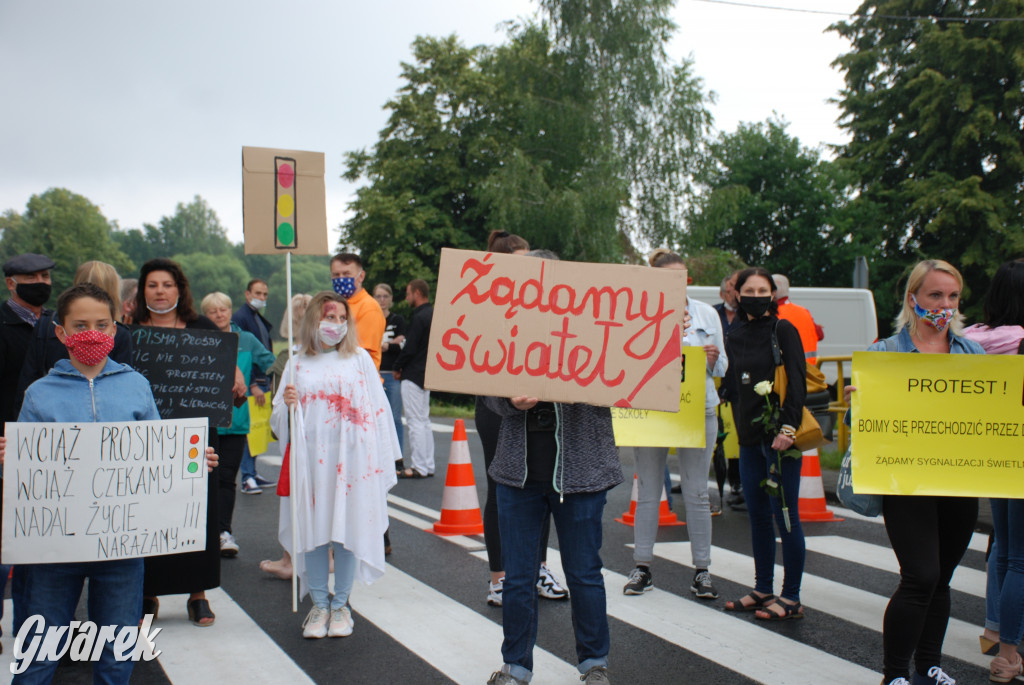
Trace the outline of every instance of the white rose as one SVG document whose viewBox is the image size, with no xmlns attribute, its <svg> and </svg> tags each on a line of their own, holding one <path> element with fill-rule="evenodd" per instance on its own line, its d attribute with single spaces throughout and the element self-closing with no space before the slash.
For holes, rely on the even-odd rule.
<svg viewBox="0 0 1024 685">
<path fill-rule="evenodd" d="M 772 392 L 773 382 L 765 380 L 755 384 L 754 389 L 753 387 L 755 393 L 761 396 L 766 396 Z"/>
</svg>

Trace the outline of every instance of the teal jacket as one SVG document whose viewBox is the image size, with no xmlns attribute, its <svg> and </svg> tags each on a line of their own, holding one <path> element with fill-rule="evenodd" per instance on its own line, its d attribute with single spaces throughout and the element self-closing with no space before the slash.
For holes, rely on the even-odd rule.
<svg viewBox="0 0 1024 685">
<path fill-rule="evenodd" d="M 273 353 L 267 350 L 253 334 L 242 330 L 232 321 L 231 330 L 239 335 L 239 342 L 237 364 L 244 374 L 247 389 L 250 385 L 252 369 L 254 365 L 265 372 L 272 366 L 276 358 Z M 217 428 L 219 435 L 248 435 L 250 428 L 250 418 L 247 402 L 241 406 L 233 408 L 232 425 L 226 428 Z"/>
</svg>

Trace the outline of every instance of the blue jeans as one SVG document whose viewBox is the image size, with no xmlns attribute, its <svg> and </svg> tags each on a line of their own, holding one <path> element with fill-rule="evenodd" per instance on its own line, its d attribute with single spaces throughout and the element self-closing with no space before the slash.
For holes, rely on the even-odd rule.
<svg viewBox="0 0 1024 685">
<path fill-rule="evenodd" d="M 610 645 L 604 579 L 601 572 L 602 516 L 606 498 L 606 492 L 569 494 L 560 502 L 560 495 L 546 483 L 527 482 L 523 489 L 497 484 L 498 516 L 505 577 L 503 592 L 503 659 L 513 677 L 528 681 L 532 677 L 533 661 L 532 651 L 536 642 L 538 626 L 538 594 L 535 588 L 545 540 L 542 536 L 545 521 L 552 515 L 557 530 L 563 569 L 570 594 L 579 670 L 581 674 L 595 666 L 606 666 Z"/>
<path fill-rule="evenodd" d="M 99 627 L 114 626 L 116 632 L 125 627 L 137 628 L 142 615 L 144 562 L 142 558 L 99 562 L 43 564 L 19 566 L 22 581 L 14 586 L 20 596 L 14 600 L 19 606 L 19 620 L 24 621 L 37 614 L 44 618 L 46 626 L 68 626 L 73 619 L 85 579 L 89 578 L 88 605 L 89 619 Z M 106 642 L 98 662 L 93 665 L 94 683 L 108 685 L 127 684 L 135 664 L 132 660 L 116 661 L 112 642 Z M 22 674 L 13 676 L 12 685 L 32 685 L 50 683 L 58 666 L 58 661 L 33 661 Z M 22 626 L 15 625 L 15 634 Z"/>
<path fill-rule="evenodd" d="M 380 373 L 383 379 L 385 393 L 389 402 L 393 417 L 400 447 L 400 456 L 404 454 L 404 429 L 402 421 L 403 409 L 401 391 L 401 381 L 394 378 L 393 371 L 381 371 Z"/>
<path fill-rule="evenodd" d="M 798 502 L 802 458 L 782 458 L 781 481 L 789 516 L 790 530 L 786 530 L 780 498 L 771 496 L 761 487 L 761 481 L 768 477 L 770 465 L 776 462 L 776 454 L 767 442 L 756 445 L 740 445 L 739 465 L 743 492 L 748 508 L 755 568 L 755 591 L 762 593 L 774 593 L 775 534 L 774 527 L 778 528 L 782 544 L 784 576 L 781 597 L 794 602 L 799 601 L 800 589 L 806 554 L 804 537 L 799 519 Z"/>
<path fill-rule="evenodd" d="M 1000 642 L 1008 644 L 1019 645 L 1024 631 L 1024 500 L 992 498 L 990 502 L 992 511 L 995 542 L 989 564 L 995 566 L 998 589 L 998 615 Z"/>
<path fill-rule="evenodd" d="M 306 569 L 310 595 L 314 605 L 322 608 L 339 609 L 346 605 L 354 580 L 356 565 L 354 554 L 337 541 L 329 544 L 324 544 L 305 554 Z M 334 547 L 335 581 L 335 595 L 328 603 L 329 561 L 328 546 Z"/>
</svg>

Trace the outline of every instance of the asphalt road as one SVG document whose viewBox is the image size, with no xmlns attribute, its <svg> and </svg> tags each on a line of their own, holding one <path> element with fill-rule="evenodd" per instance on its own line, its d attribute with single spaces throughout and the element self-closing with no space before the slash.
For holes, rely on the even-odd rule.
<svg viewBox="0 0 1024 685">
<path fill-rule="evenodd" d="M 218 622 L 211 628 L 194 628 L 185 619 L 185 596 L 162 599 L 156 645 L 163 653 L 157 661 L 139 663 L 131 681 L 138 684 L 234 683 L 460 683 L 482 685 L 501 662 L 501 610 L 485 605 L 488 571 L 481 537 L 443 538 L 426 531 L 440 508 L 451 433 L 439 425 L 435 432 L 437 478 L 399 481 L 390 496 L 393 552 L 386 575 L 370 588 L 357 582 L 351 598 L 355 621 L 354 635 L 344 639 L 303 640 L 300 625 L 310 605 L 308 597 L 293 614 L 289 602 L 290 583 L 267 577 L 256 566 L 261 559 L 278 558 L 277 527 L 279 499 L 270 491 L 254 496 L 239 495 L 234 520 L 241 554 L 222 563 L 223 588 L 209 594 Z M 771 624 L 723 611 L 724 601 L 746 594 L 754 578 L 746 514 L 727 510 L 715 520 L 711 571 L 722 597 L 715 601 L 696 600 L 688 590 L 693 575 L 685 526 L 662 527 L 655 550 L 654 591 L 634 598 L 620 593 L 632 564 L 632 529 L 614 520 L 629 508 L 629 482 L 610 491 L 604 517 L 604 558 L 612 636 L 611 671 L 614 683 L 667 683 L 872 684 L 880 682 L 882 611 L 899 578 L 881 521 L 847 516 L 843 522 L 803 524 L 809 547 L 802 592 L 806 619 Z M 978 534 L 954 580 L 952 619 L 947 635 L 943 667 L 962 685 L 988 683 L 988 658 L 979 654 L 977 637 L 984 615 L 984 536 Z M 578 682 L 569 603 L 541 600 L 534 684 Z M 91 683 L 88 664 L 62 666 L 55 683 Z M 484 476 L 478 437 L 471 431 L 469 441 L 482 505 Z M 0 668 L 5 674 L 13 646 L 8 599 Z M 623 471 L 632 475 L 632 451 L 623 450 Z M 275 475 L 276 467 L 263 462 L 259 470 Z M 682 502 L 675 502 L 675 511 L 684 519 Z M 557 552 L 548 561 L 558 568 Z"/>
</svg>

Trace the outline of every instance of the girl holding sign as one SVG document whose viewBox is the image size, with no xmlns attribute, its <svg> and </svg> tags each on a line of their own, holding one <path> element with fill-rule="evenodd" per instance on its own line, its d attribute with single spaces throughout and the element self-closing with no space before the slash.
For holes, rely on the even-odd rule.
<svg viewBox="0 0 1024 685">
<path fill-rule="evenodd" d="M 978 512 L 978 499 L 970 497 L 884 495 L 883 512 L 887 534 L 900 565 L 900 582 L 887 607 L 883 623 L 883 685 L 927 685 L 953 682 L 940 666 L 942 645 L 950 613 L 950 580 L 971 539 Z M 939 354 L 984 354 L 983 348 L 973 341 L 962 337 L 963 319 L 958 307 L 964 283 L 960 271 L 943 260 L 925 260 L 915 265 L 908 278 L 901 310 L 895 321 L 896 334 L 869 347 L 867 351 L 878 351 Z M 913 681 L 908 680 L 911 657 L 915 663 Z M 857 388 L 847 385 L 847 395 Z"/>
<path fill-rule="evenodd" d="M 295 407 L 290 456 L 296 460 L 295 481 L 290 483 L 290 496 L 296 499 L 297 520 L 292 520 L 287 500 L 282 498 L 280 542 L 292 555 L 302 594 L 308 591 L 314 604 L 303 624 L 304 638 L 343 637 L 352 634 L 353 622 L 347 602 L 355 577 L 372 584 L 385 570 L 384 549 L 381 541 L 388 524 L 387 493 L 397 481 L 394 465 L 398 444 L 390 408 L 375 365 L 368 352 L 359 346 L 346 299 L 332 292 L 321 292 L 312 298 L 299 330 L 300 352 L 292 358 L 284 374 L 286 381 L 274 398 L 271 425 L 283 444 L 289 442 L 289 407 Z M 331 600 L 328 593 L 329 547 L 334 551 L 335 594 Z M 296 528 L 297 549 L 292 549 L 291 526 Z"/>
<path fill-rule="evenodd" d="M 986 597 L 986 619 L 984 633 L 981 637 L 982 651 L 989 654 L 997 647 L 998 652 L 991 664 L 991 681 L 1008 682 L 1024 672 L 1024 663 L 1017 651 L 1024 629 L 1024 500 L 992 498 L 990 502 L 993 518 L 993 542 L 988 564 L 988 583 Z M 1024 259 L 1017 259 L 1002 264 L 994 276 L 984 304 L 984 323 L 971 326 L 964 331 L 964 336 L 982 345 L 988 354 L 1020 354 L 1024 349 Z"/>
<path fill-rule="evenodd" d="M 725 605 L 729 611 L 754 611 L 757 618 L 768 620 L 798 619 L 803 617 L 800 590 L 806 554 L 798 507 L 802 457 L 783 456 L 794 444 L 795 429 L 800 425 L 806 392 L 806 362 L 799 334 L 792 324 L 777 317 L 776 286 L 769 271 L 758 267 L 743 270 L 737 276 L 738 306 L 744 323 L 727 334 L 726 349 L 733 376 L 733 409 L 740 450 L 740 474 L 749 513 L 755 571 L 755 587 L 751 593 Z M 777 339 L 788 381 L 785 400 L 778 409 L 778 421 L 762 421 L 767 403 L 778 405 L 778 395 L 769 387 L 777 372 L 772 339 Z M 777 599 L 773 593 L 775 548 L 775 526 L 782 542 L 784 576 L 781 594 Z M 766 490 L 765 482 L 776 487 L 770 495 Z"/>
</svg>

